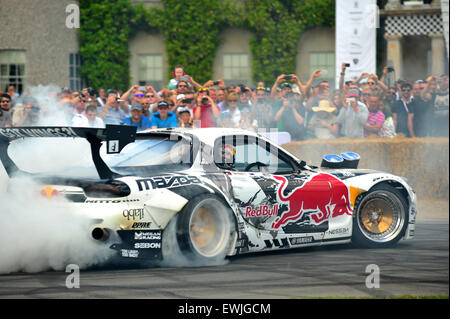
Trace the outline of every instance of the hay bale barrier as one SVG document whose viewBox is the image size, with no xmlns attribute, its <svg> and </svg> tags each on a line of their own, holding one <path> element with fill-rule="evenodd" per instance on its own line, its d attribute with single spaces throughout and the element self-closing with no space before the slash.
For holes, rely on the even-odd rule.
<svg viewBox="0 0 450 319">
<path fill-rule="evenodd" d="M 361 157 L 358 168 L 368 168 L 382 171 L 405 177 L 416 192 L 419 199 L 444 200 L 449 200 L 449 138 L 411 138 L 398 137 L 391 139 L 372 138 L 362 139 L 349 139 L 313 140 L 286 143 L 281 146 L 299 158 L 312 165 L 320 166 L 323 155 L 330 154 L 337 154 L 350 151 L 358 153 Z"/>
</svg>

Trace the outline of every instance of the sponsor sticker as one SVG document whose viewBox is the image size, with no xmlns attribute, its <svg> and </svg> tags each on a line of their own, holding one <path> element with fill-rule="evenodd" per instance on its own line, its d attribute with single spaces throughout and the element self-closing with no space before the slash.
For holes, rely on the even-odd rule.
<svg viewBox="0 0 450 319">
<path fill-rule="evenodd" d="M 139 251 L 137 250 L 135 250 L 121 249 L 121 255 L 122 257 L 133 258 L 138 258 L 139 256 Z"/>
<path fill-rule="evenodd" d="M 150 228 L 151 222 L 134 222 L 131 227 L 131 228 L 138 229 L 145 229 Z"/>
<path fill-rule="evenodd" d="M 245 217 L 248 218 L 259 217 L 272 216 L 276 216 L 278 213 L 278 204 L 276 204 L 272 206 L 266 205 L 261 205 L 257 208 L 253 209 L 253 207 L 251 206 L 246 206 L 245 209 Z"/>
<path fill-rule="evenodd" d="M 160 177 L 155 177 L 144 179 L 136 180 L 138 187 L 139 191 L 140 191 L 158 188 L 169 188 L 188 185 L 193 184 L 198 184 L 202 182 L 195 176 L 162 176 Z"/>
<path fill-rule="evenodd" d="M 161 243 L 149 242 L 144 242 L 140 243 L 135 243 L 134 246 L 135 249 L 160 249 L 161 247 Z"/>
<path fill-rule="evenodd" d="M 134 239 L 137 240 L 161 240 L 161 233 L 159 232 L 136 232 L 134 235 Z"/>
<path fill-rule="evenodd" d="M 123 214 L 124 218 L 127 218 L 127 220 L 133 219 L 134 220 L 139 220 L 143 219 L 144 215 L 144 209 L 142 208 L 139 208 L 135 209 L 127 209 L 123 210 Z"/>
<path fill-rule="evenodd" d="M 303 237 L 289 238 L 290 244 L 293 245 L 298 245 L 312 243 L 313 241 L 314 240 L 312 236 L 307 236 L 309 237 Z"/>
</svg>

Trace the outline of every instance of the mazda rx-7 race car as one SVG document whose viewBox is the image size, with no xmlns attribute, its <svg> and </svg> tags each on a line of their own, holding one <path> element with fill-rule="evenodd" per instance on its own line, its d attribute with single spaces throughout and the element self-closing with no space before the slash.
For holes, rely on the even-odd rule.
<svg viewBox="0 0 450 319">
<path fill-rule="evenodd" d="M 238 129 L 157 129 L 136 133 L 136 127 L 107 125 L 106 129 L 59 127 L 0 128 L 0 158 L 10 178 L 23 175 L 31 176 L 40 187 L 44 196 L 64 198 L 63 204 L 82 212 L 92 219 L 92 228 L 85 231 L 94 240 L 115 250 L 121 258 L 165 259 L 173 250 L 166 249 L 168 242 L 175 242 L 179 253 L 189 258 L 199 258 L 206 261 L 244 253 L 352 242 L 363 247 L 385 247 L 414 236 L 417 203 L 415 194 L 404 178 L 368 169 L 357 169 L 359 156 L 352 152 L 325 156 L 319 167 L 308 165 L 260 134 Z M 8 153 L 8 147 L 31 138 L 37 140 L 54 137 L 82 140 L 91 149 L 87 156 L 95 176 L 82 177 L 85 167 L 44 174 L 24 172 Z M 69 176 L 76 170 L 78 177 Z"/>
</svg>

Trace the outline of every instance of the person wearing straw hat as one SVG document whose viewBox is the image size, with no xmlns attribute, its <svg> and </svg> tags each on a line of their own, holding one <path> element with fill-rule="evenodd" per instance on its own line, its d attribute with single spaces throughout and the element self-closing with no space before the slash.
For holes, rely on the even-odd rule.
<svg viewBox="0 0 450 319">
<path fill-rule="evenodd" d="M 334 114 L 336 108 L 330 104 L 328 100 L 320 100 L 318 106 L 312 108 L 313 114 L 309 122 L 308 127 L 308 135 L 310 138 L 325 139 L 329 139 L 338 137 L 339 127 L 335 122 L 337 117 Z"/>
</svg>

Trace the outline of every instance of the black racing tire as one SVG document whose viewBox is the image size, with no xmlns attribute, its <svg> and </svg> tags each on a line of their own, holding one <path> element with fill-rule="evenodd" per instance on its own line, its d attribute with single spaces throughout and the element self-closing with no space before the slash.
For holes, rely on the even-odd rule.
<svg viewBox="0 0 450 319">
<path fill-rule="evenodd" d="M 390 247 L 395 244 L 403 237 L 407 227 L 409 217 L 407 200 L 403 194 L 397 189 L 385 183 L 376 185 L 369 191 L 359 196 L 356 201 L 354 210 L 353 227 L 352 242 L 356 247 L 375 248 L 383 248 Z"/>
<path fill-rule="evenodd" d="M 174 226 L 172 227 L 176 234 L 176 241 L 178 245 L 179 251 L 187 260 L 196 262 L 194 264 L 207 265 L 223 262 L 234 240 L 236 231 L 235 221 L 231 209 L 221 199 L 214 195 L 204 194 L 190 200 L 182 210 L 177 215 L 174 221 Z"/>
</svg>

